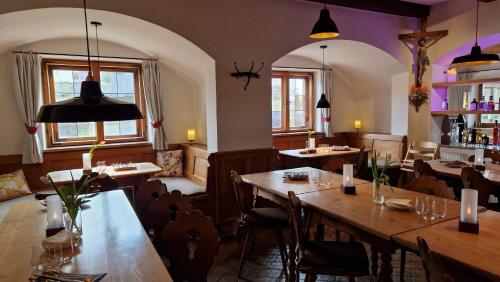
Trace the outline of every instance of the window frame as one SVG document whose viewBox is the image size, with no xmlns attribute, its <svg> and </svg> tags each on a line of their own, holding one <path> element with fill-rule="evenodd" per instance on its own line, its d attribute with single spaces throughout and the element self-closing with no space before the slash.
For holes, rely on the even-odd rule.
<svg viewBox="0 0 500 282">
<path fill-rule="evenodd" d="M 313 106 L 314 102 L 314 73 L 310 72 L 286 71 L 272 71 L 272 78 L 280 78 L 282 87 L 281 90 L 282 99 L 281 104 L 282 105 L 281 118 L 282 123 L 280 128 L 272 128 L 272 133 L 289 133 L 306 132 L 313 128 L 315 113 Z M 307 91 L 305 96 L 305 119 L 306 125 L 302 127 L 290 127 L 289 120 L 290 122 L 289 78 L 305 78 Z"/>
<path fill-rule="evenodd" d="M 106 143 L 121 143 L 145 141 L 147 138 L 147 126 L 146 119 L 136 121 L 137 135 L 104 136 L 104 122 L 96 122 L 96 137 L 68 138 L 58 138 L 58 128 L 57 123 L 47 123 L 45 127 L 45 135 L 47 148 L 86 145 L 90 145 L 96 142 L 106 141 Z M 53 75 L 53 70 L 79 70 L 88 71 L 88 62 L 81 60 L 49 59 L 42 59 L 42 82 L 43 100 L 44 104 L 55 103 L 55 85 Z M 104 61 L 91 61 L 91 66 L 95 81 L 100 81 L 100 71 L 116 71 L 125 70 L 134 73 L 134 87 L 135 101 L 144 117 L 146 114 L 146 109 L 142 83 L 142 69 L 141 64 L 137 63 Z"/>
</svg>

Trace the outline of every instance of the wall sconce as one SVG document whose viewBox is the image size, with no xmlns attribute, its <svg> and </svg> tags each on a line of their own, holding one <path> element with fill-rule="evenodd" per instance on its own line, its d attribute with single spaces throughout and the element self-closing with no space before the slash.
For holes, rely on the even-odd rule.
<svg viewBox="0 0 500 282">
<path fill-rule="evenodd" d="M 354 127 L 357 133 L 358 132 L 359 132 L 362 126 L 361 125 L 361 120 L 355 120 L 354 123 Z"/>
<path fill-rule="evenodd" d="M 196 133 L 195 129 L 188 129 L 187 132 L 187 140 L 190 142 L 194 142 L 196 138 Z"/>
</svg>

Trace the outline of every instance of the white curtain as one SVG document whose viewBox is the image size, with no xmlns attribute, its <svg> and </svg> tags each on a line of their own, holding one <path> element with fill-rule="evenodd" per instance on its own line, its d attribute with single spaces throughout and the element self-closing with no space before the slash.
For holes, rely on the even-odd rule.
<svg viewBox="0 0 500 282">
<path fill-rule="evenodd" d="M 324 83 L 324 92 L 326 97 L 330 104 L 330 109 L 321 109 L 321 117 L 322 131 L 325 133 L 326 137 L 334 137 L 332 126 L 333 126 L 333 120 L 331 117 L 333 106 L 333 80 L 332 76 L 333 74 L 332 70 L 325 70 L 322 75 L 323 75 L 322 79 Z"/>
<path fill-rule="evenodd" d="M 142 60 L 142 72 L 144 91 L 145 98 L 148 111 L 152 120 L 151 124 L 153 132 L 153 150 L 165 150 L 167 147 L 167 142 L 165 132 L 163 125 L 164 116 L 162 100 L 160 78 L 159 60 Z"/>
<path fill-rule="evenodd" d="M 41 102 L 41 59 L 39 55 L 34 53 L 19 53 L 15 55 L 16 62 L 15 69 L 17 79 L 15 95 L 19 110 L 25 124 L 25 134 L 23 146 L 23 163 L 28 164 L 43 163 L 42 150 L 42 144 L 37 134 L 38 126 L 36 122 L 36 118 Z"/>
</svg>

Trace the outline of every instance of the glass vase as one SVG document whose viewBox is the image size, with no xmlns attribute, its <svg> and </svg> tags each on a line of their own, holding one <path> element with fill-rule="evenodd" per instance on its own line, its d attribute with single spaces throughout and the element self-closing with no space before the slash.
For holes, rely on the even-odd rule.
<svg viewBox="0 0 500 282">
<path fill-rule="evenodd" d="M 384 197 L 381 192 L 381 183 L 376 178 L 373 182 L 372 199 L 373 202 L 377 204 L 382 205 L 384 204 Z"/>
<path fill-rule="evenodd" d="M 78 236 L 80 236 L 83 234 L 82 223 L 81 208 L 77 208 L 76 213 L 75 212 L 71 213 L 67 211 L 65 213 L 65 228 L 67 231 L 71 231 L 73 233 Z"/>
</svg>

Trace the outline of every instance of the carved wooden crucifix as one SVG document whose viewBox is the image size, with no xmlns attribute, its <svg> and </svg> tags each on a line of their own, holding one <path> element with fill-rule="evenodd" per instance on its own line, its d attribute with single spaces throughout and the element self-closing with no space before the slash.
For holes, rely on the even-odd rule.
<svg viewBox="0 0 500 282">
<path fill-rule="evenodd" d="M 449 33 L 447 30 L 433 31 L 426 31 L 426 19 L 422 19 L 421 30 L 420 32 L 405 34 L 400 34 L 398 38 L 409 48 L 413 55 L 414 61 L 412 70 L 415 77 L 415 85 L 420 86 L 422 85 L 422 79 L 425 72 L 430 64 L 429 59 L 427 55 L 427 49 Z"/>
</svg>

